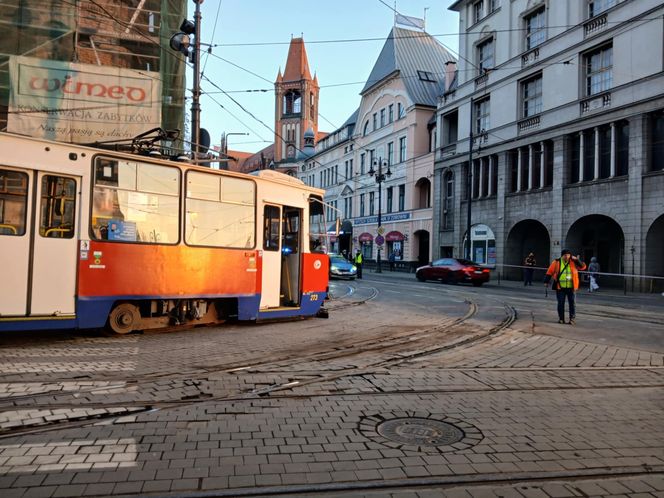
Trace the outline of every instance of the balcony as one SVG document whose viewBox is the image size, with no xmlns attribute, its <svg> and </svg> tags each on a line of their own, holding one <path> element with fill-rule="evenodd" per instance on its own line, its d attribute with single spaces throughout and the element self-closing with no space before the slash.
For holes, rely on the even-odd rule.
<svg viewBox="0 0 664 498">
<path fill-rule="evenodd" d="M 447 145 L 440 148 L 440 152 L 439 157 L 442 160 L 444 160 L 456 155 L 456 151 L 457 147 L 456 144 L 450 144 L 452 145 Z"/>
<path fill-rule="evenodd" d="M 540 55 L 539 48 L 534 48 L 522 55 L 522 67 L 524 67 L 536 63 L 539 59 Z"/>
<path fill-rule="evenodd" d="M 611 92 L 605 92 L 605 93 L 593 96 L 584 100 L 580 103 L 581 109 L 581 115 L 586 114 L 597 110 L 606 108 L 611 106 Z"/>
<path fill-rule="evenodd" d="M 480 86 L 485 85 L 488 81 L 488 72 L 485 71 L 482 75 L 477 77 L 475 80 L 475 84 L 476 88 Z"/>
<path fill-rule="evenodd" d="M 529 117 L 522 120 L 518 122 L 518 129 L 519 133 L 530 130 L 540 128 L 540 115 L 537 116 Z"/>
<path fill-rule="evenodd" d="M 584 23 L 584 37 L 587 37 L 593 35 L 598 32 L 602 31 L 607 28 L 608 24 L 607 14 L 603 14 L 594 17 Z"/>
</svg>

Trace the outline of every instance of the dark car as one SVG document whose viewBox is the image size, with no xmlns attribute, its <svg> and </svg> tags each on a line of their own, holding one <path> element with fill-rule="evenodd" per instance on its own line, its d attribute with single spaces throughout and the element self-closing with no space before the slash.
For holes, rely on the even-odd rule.
<svg viewBox="0 0 664 498">
<path fill-rule="evenodd" d="M 480 286 L 484 283 L 489 281 L 490 277 L 490 269 L 482 267 L 473 261 L 463 259 L 451 258 L 444 258 L 432 262 L 431 264 L 417 268 L 416 273 L 416 278 L 420 281 L 433 280 L 437 280 L 448 283 L 471 283 L 475 286 Z"/>
<path fill-rule="evenodd" d="M 347 260 L 341 255 L 329 254 L 330 262 L 330 278 L 340 278 L 355 279 L 357 274 L 357 269 L 355 265 Z"/>
</svg>

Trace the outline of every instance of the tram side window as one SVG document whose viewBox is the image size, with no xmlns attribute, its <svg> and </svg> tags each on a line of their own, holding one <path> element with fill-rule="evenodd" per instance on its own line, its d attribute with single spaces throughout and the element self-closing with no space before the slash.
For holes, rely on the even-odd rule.
<svg viewBox="0 0 664 498">
<path fill-rule="evenodd" d="M 178 168 L 169 167 L 145 163 L 125 161 L 99 157 L 95 161 L 91 227 L 94 239 L 102 240 L 156 244 L 173 244 L 179 242 L 179 210 L 180 176 Z"/>
<path fill-rule="evenodd" d="M 41 189 L 40 216 L 40 224 L 39 228 L 41 237 L 54 238 L 73 238 L 74 234 L 75 205 L 76 195 L 76 183 L 74 179 L 70 178 L 51 175 L 42 176 Z"/>
<path fill-rule="evenodd" d="M 187 174 L 187 182 L 185 232 L 185 240 L 188 245 L 237 248 L 252 248 L 255 244 L 255 185 L 254 181 L 214 174 L 190 171 Z"/>
<path fill-rule="evenodd" d="M 26 230 L 26 211 L 28 192 L 28 175 L 24 173 L 13 171 L 0 169 L 0 235 L 21 236 L 25 234 Z"/>
<path fill-rule="evenodd" d="M 279 207 L 266 205 L 264 208 L 264 230 L 263 239 L 264 241 L 263 246 L 264 250 L 271 251 L 279 251 L 279 238 L 280 216 L 280 211 Z"/>
</svg>

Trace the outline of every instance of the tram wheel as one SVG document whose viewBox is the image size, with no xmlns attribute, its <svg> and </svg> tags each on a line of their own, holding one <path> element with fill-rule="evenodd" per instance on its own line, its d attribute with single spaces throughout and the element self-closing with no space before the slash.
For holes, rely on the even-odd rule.
<svg viewBox="0 0 664 498">
<path fill-rule="evenodd" d="M 129 303 L 121 303 L 116 306 L 109 315 L 108 326 L 112 331 L 118 334 L 125 334 L 133 331 L 140 321 L 140 313 L 137 307 Z"/>
</svg>

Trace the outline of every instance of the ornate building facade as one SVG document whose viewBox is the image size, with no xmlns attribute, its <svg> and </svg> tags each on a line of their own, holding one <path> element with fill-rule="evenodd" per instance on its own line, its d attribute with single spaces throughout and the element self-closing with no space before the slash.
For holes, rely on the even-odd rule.
<svg viewBox="0 0 664 498">
<path fill-rule="evenodd" d="M 527 252 L 534 251 L 540 266 L 544 266 L 565 247 L 587 260 L 596 256 L 603 272 L 664 276 L 664 62 L 663 3 L 654 0 L 458 0 L 449 8 L 460 15 L 460 60 L 456 85 L 441 98 L 437 114 L 441 143 L 436 155 L 436 180 L 434 247 L 438 256 L 467 254 L 469 205 L 471 209 L 470 257 L 516 277 Z M 663 285 L 661 280 L 642 280 L 643 290 Z M 616 276 L 615 285 L 633 282 Z"/>
</svg>

